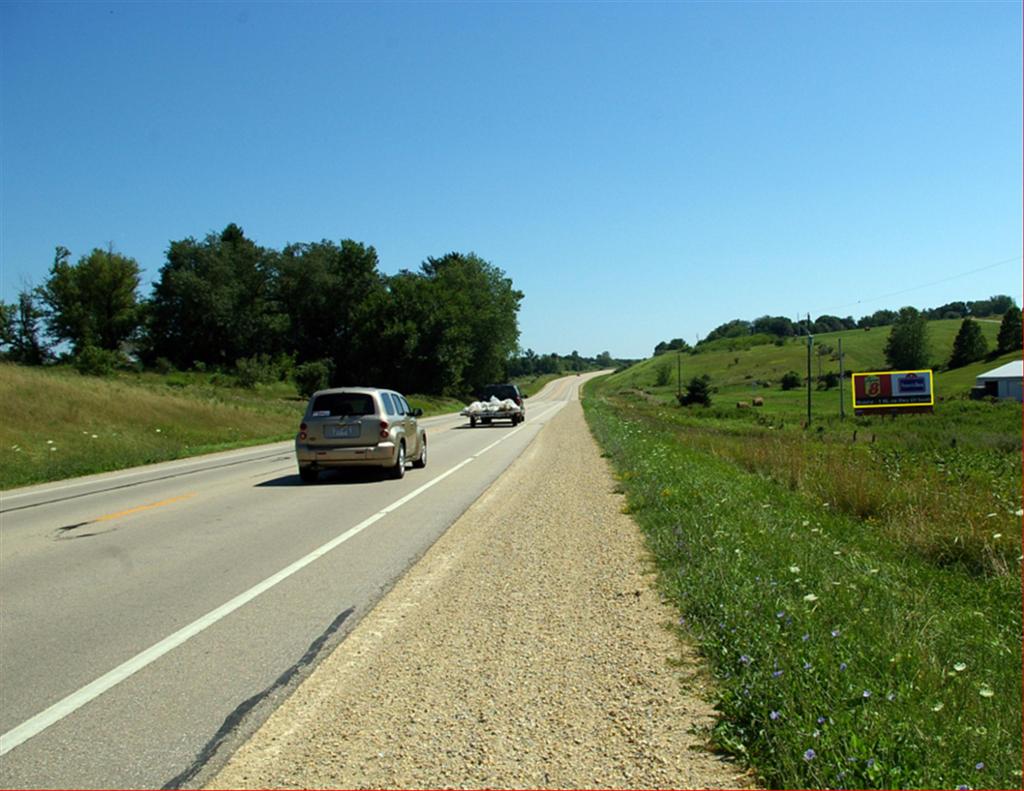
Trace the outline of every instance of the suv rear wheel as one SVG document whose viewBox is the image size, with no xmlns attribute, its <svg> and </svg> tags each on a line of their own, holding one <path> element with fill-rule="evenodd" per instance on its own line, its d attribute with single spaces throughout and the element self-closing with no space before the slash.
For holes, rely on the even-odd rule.
<svg viewBox="0 0 1024 791">
<path fill-rule="evenodd" d="M 424 436 L 421 440 L 421 452 L 419 458 L 413 461 L 413 467 L 419 469 L 425 468 L 427 463 L 427 444 Z"/>
<path fill-rule="evenodd" d="M 316 468 L 308 466 L 299 467 L 299 473 L 301 480 L 305 483 L 312 483 L 317 481 L 319 477 L 319 472 Z"/>
<path fill-rule="evenodd" d="M 396 463 L 390 472 L 392 478 L 397 479 L 402 479 L 405 474 L 405 465 L 406 461 L 405 452 L 405 444 L 404 441 L 399 444 L 397 455 Z"/>
</svg>

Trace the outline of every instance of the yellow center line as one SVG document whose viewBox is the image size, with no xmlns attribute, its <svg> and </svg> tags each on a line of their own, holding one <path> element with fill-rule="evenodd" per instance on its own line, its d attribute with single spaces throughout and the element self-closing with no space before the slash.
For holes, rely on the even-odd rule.
<svg viewBox="0 0 1024 791">
<path fill-rule="evenodd" d="M 98 517 L 91 521 L 96 522 L 107 521 L 147 510 L 164 506 L 194 497 L 197 493 L 189 493 L 153 503 L 139 506 L 121 511 Z"/>
</svg>

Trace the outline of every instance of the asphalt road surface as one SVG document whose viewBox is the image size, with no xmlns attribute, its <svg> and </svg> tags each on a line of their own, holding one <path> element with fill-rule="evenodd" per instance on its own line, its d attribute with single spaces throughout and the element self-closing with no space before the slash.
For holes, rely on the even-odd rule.
<svg viewBox="0 0 1024 791">
<path fill-rule="evenodd" d="M 575 399 L 585 376 L 558 380 L 527 402 L 528 420 L 516 428 L 504 423 L 472 429 L 458 416 L 425 419 L 431 456 L 426 470 L 410 470 L 400 482 L 371 472 L 322 473 L 319 484 L 301 485 L 289 442 L 8 492 L 0 494 L 0 787 L 186 787 L 209 762 L 220 762 L 260 725 L 322 658 L 348 634 L 364 614 L 508 466 L 567 401 Z"/>
</svg>

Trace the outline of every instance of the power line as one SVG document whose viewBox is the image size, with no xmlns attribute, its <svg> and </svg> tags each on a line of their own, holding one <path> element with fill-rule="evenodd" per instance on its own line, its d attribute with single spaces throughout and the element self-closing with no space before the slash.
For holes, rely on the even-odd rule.
<svg viewBox="0 0 1024 791">
<path fill-rule="evenodd" d="M 877 301 L 946 282 L 975 273 L 1022 260 L 1022 256 L 1017 256 L 949 276 L 932 282 L 916 285 L 908 288 L 874 297 L 840 305 L 825 309 L 826 312 Z"/>
</svg>

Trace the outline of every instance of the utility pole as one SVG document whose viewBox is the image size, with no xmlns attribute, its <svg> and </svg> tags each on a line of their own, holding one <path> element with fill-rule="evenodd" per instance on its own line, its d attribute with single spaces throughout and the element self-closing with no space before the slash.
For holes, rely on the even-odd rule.
<svg viewBox="0 0 1024 791">
<path fill-rule="evenodd" d="M 844 363 L 842 344 L 842 340 L 841 336 L 838 340 L 839 376 L 839 388 L 840 414 L 841 420 L 845 420 L 845 407 L 843 395 Z"/>
<path fill-rule="evenodd" d="M 810 323 L 809 314 L 807 314 L 808 323 L 807 330 L 808 333 L 807 338 L 807 426 L 810 426 L 812 418 L 812 355 L 813 337 L 810 331 Z"/>
<path fill-rule="evenodd" d="M 681 361 L 682 349 L 677 350 L 677 399 L 682 394 L 681 385 Z"/>
</svg>

